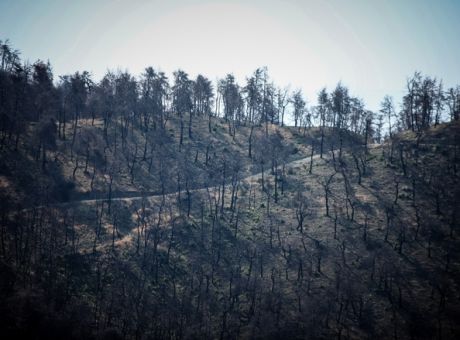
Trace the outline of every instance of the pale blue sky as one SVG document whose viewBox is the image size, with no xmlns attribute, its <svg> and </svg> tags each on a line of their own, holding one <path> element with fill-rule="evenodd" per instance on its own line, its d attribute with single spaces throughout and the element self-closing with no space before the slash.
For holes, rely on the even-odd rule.
<svg viewBox="0 0 460 340">
<path fill-rule="evenodd" d="M 442 78 L 448 87 L 460 83 L 460 0 L 364 0 L 296 1 L 292 0 L 238 1 L 135 1 L 85 1 L 0 0 L 0 39 L 9 38 L 13 45 L 22 51 L 23 57 L 33 61 L 37 59 L 50 60 L 56 76 L 88 69 L 98 81 L 108 68 L 127 69 L 137 75 L 147 66 L 151 65 L 170 74 L 175 69 L 182 68 L 192 76 L 202 73 L 213 79 L 232 72 L 241 83 L 257 67 L 266 65 L 277 84 L 303 89 L 309 102 L 316 102 L 316 93 L 325 85 L 331 90 L 340 79 L 350 87 L 352 93 L 364 99 L 370 109 L 377 110 L 384 94 L 393 95 L 398 103 L 404 89 L 406 78 L 416 70 Z"/>
</svg>

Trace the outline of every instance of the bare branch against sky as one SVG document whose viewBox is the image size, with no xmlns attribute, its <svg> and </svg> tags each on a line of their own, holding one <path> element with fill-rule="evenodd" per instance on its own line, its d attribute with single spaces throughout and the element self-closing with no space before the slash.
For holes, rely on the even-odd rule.
<svg viewBox="0 0 460 340">
<path fill-rule="evenodd" d="M 309 99 L 313 99 L 322 86 L 333 87 L 340 79 L 364 99 L 370 109 L 376 110 L 385 93 L 400 98 L 406 77 L 418 70 L 443 78 L 446 85 L 453 85 L 460 77 L 460 48 L 457 42 L 460 35 L 460 2 L 455 0 L 429 1 L 363 1 L 279 1 L 275 0 L 253 1 L 34 1 L 0 0 L 0 37 L 9 39 L 31 60 L 49 58 L 57 75 L 69 73 L 79 70 L 89 70 L 97 80 L 110 68 L 124 68 L 138 75 L 149 64 L 169 73 L 181 67 L 193 76 L 202 73 L 213 79 L 224 76 L 228 72 L 233 72 L 239 81 L 258 67 L 266 65 L 276 83 L 302 88 Z"/>
</svg>

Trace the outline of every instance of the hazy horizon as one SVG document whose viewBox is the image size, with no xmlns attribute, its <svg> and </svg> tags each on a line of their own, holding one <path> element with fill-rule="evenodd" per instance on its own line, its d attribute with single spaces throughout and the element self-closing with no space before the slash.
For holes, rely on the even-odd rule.
<svg viewBox="0 0 460 340">
<path fill-rule="evenodd" d="M 406 78 L 416 70 L 443 79 L 446 86 L 456 85 L 460 76 L 460 48 L 456 43 L 460 34 L 460 23 L 456 18 L 460 11 L 460 1 L 386 1 L 372 4 L 368 1 L 207 1 L 100 1 L 96 2 L 82 1 L 68 3 L 63 1 L 0 1 L 0 39 L 9 39 L 14 47 L 21 51 L 21 57 L 32 62 L 38 59 L 51 61 L 55 76 L 86 70 L 91 72 L 95 80 L 99 80 L 108 69 L 126 69 L 138 76 L 148 65 L 164 71 L 170 76 L 175 69 L 183 69 L 193 77 L 200 73 L 214 80 L 232 72 L 241 85 L 257 67 L 267 66 L 270 75 L 277 85 L 302 89 L 309 103 L 316 103 L 316 93 L 324 86 L 332 89 L 339 80 L 350 87 L 351 93 L 363 99 L 369 109 L 377 111 L 384 95 L 389 94 L 399 103 L 404 89 Z"/>
</svg>

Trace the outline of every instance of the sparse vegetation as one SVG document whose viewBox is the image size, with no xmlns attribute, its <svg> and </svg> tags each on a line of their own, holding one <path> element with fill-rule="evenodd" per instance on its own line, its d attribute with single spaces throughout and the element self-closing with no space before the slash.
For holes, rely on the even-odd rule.
<svg viewBox="0 0 460 340">
<path fill-rule="evenodd" d="M 5 338 L 390 338 L 459 338 L 457 316 L 460 312 L 459 170 L 459 149 L 458 90 L 447 90 L 446 105 L 428 106 L 440 100 L 440 83 L 416 74 L 410 80 L 400 117 L 396 119 L 391 99 L 385 98 L 381 110 L 390 128 L 385 134 L 374 115 L 340 83 L 329 95 L 325 88 L 320 92 L 317 106 L 308 107 L 298 90 L 291 97 L 271 83 L 267 69 L 257 69 L 241 87 L 230 74 L 219 82 L 215 92 L 210 81 L 201 75 L 192 81 L 184 71 L 175 72 L 173 85 L 164 74 L 148 67 L 139 79 L 127 73 L 109 73 L 97 83 L 85 72 L 54 79 L 49 65 L 40 61 L 30 66 L 23 64 L 7 42 L 2 42 L 0 78 L 0 229 L 0 324 Z M 288 102 L 294 107 L 295 127 L 283 126 Z"/>
</svg>

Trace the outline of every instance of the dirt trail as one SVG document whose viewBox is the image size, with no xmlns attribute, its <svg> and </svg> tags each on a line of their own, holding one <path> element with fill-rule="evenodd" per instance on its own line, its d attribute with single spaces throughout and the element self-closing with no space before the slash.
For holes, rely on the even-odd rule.
<svg viewBox="0 0 460 340">
<path fill-rule="evenodd" d="M 43 205 L 30 208 L 26 208 L 20 211 L 25 212 L 30 211 L 35 209 L 39 209 L 53 207 L 60 207 L 71 206 L 77 204 L 92 204 L 100 202 L 106 202 L 110 200 L 107 198 L 98 198 L 96 199 L 85 199 L 77 200 L 66 202 L 57 203 L 49 205 Z M 121 201 L 132 202 L 137 200 L 148 199 L 162 198 L 162 194 L 157 194 L 155 195 L 124 196 L 118 197 L 112 197 L 110 201 Z M 301 166 L 305 164 L 309 164 L 311 157 L 310 156 L 286 163 L 286 169 L 293 168 Z M 241 182 L 246 183 L 255 183 L 262 178 L 262 172 L 260 172 L 243 178 L 242 177 Z M 215 185 L 214 187 L 194 189 L 189 192 L 195 193 L 202 192 L 206 192 L 206 190 L 214 190 L 219 188 Z M 178 192 L 173 192 L 165 194 L 165 198 L 170 198 L 176 196 Z M 320 158 L 319 154 L 313 156 L 313 160 Z M 323 157 L 326 158 L 326 154 L 323 154 Z M 265 175 L 268 176 L 268 170 Z"/>
</svg>

